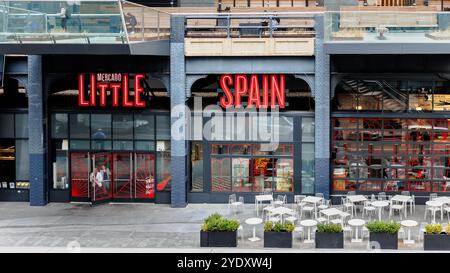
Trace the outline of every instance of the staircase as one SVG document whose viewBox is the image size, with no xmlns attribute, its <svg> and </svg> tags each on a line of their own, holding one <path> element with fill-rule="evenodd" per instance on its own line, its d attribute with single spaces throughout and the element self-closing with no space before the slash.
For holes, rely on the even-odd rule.
<svg viewBox="0 0 450 273">
<path fill-rule="evenodd" d="M 343 83 L 350 87 L 354 94 L 363 95 L 368 95 L 376 97 L 379 100 L 383 99 L 383 109 L 406 109 L 408 99 L 407 95 L 402 92 L 398 90 L 385 80 L 344 80 Z"/>
</svg>

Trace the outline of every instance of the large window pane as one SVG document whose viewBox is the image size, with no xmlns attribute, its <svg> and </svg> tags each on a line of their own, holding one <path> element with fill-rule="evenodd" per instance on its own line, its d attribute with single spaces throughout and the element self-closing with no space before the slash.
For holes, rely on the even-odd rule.
<svg viewBox="0 0 450 273">
<path fill-rule="evenodd" d="M 15 144 L 14 140 L 0 140 L 0 180 L 2 188 L 9 188 L 9 182 L 14 182 L 15 178 Z"/>
<path fill-rule="evenodd" d="M 162 115 L 157 115 L 156 118 L 156 127 L 157 139 L 160 140 L 169 140 L 171 135 L 170 132 L 171 127 L 170 122 L 170 116 Z"/>
<path fill-rule="evenodd" d="M 64 148 L 61 141 L 55 141 L 53 144 L 53 154 L 52 169 L 53 185 L 53 189 L 63 190 L 69 188 L 68 173 L 68 151 L 63 149 Z"/>
<path fill-rule="evenodd" d="M 194 192 L 203 192 L 203 147 L 202 142 L 192 142 L 191 145 L 191 191 Z"/>
<path fill-rule="evenodd" d="M 71 140 L 70 143 L 70 149 L 73 150 L 89 150 L 90 148 L 90 142 L 87 140 Z"/>
<path fill-rule="evenodd" d="M 92 114 L 91 117 L 91 135 L 92 139 L 111 139 L 111 115 L 99 114 Z"/>
<path fill-rule="evenodd" d="M 146 140 L 144 139 L 153 140 L 155 137 L 154 120 L 154 116 L 152 115 L 135 115 L 134 118 L 135 118 L 134 123 L 135 129 L 135 139 L 139 139 Z"/>
<path fill-rule="evenodd" d="M 315 127 L 314 118 L 310 118 L 304 117 L 302 119 L 302 141 L 305 142 L 310 142 L 314 141 Z"/>
<path fill-rule="evenodd" d="M 130 115 L 120 114 L 122 115 L 113 115 L 113 138 L 116 139 L 129 139 L 129 140 L 133 139 L 133 117 L 134 116 Z"/>
<path fill-rule="evenodd" d="M 133 141 L 113 141 L 113 149 L 117 151 L 124 151 L 133 150 Z"/>
<path fill-rule="evenodd" d="M 156 150 L 157 148 L 157 163 L 156 161 L 157 168 L 157 191 L 169 191 L 171 186 L 171 173 L 170 164 L 171 160 L 170 145 L 170 141 L 157 141 Z"/>
<path fill-rule="evenodd" d="M 302 193 L 307 194 L 313 194 L 314 192 L 314 182 L 315 178 L 314 171 L 315 158 L 314 153 L 314 144 L 307 143 L 303 143 L 305 144 L 302 144 L 302 168 L 301 177 L 302 189 Z"/>
<path fill-rule="evenodd" d="M 73 138 L 83 138 L 88 139 L 90 135 L 90 127 L 89 114 L 71 114 L 70 117 L 70 137 Z"/>
<path fill-rule="evenodd" d="M 60 114 L 56 113 L 58 114 L 52 114 L 51 127 L 51 132 L 52 138 L 67 138 L 68 136 L 68 115 L 66 114 Z"/>
<path fill-rule="evenodd" d="M 28 140 L 16 140 L 16 180 L 28 180 L 29 178 L 29 161 L 28 144 Z"/>
<path fill-rule="evenodd" d="M 16 114 L 15 117 L 15 130 L 16 138 L 28 138 L 28 114 Z"/>
<path fill-rule="evenodd" d="M 155 142 L 153 141 L 135 141 L 135 150 L 138 151 L 154 151 L 155 149 L 154 144 L 155 146 Z"/>
<path fill-rule="evenodd" d="M 0 138 L 14 138 L 14 115 L 12 114 L 0 114 L 0 129 L 1 127 L 0 134 Z"/>
<path fill-rule="evenodd" d="M 212 172 L 211 183 L 211 191 L 216 192 L 227 192 L 231 191 L 231 179 L 230 158 L 211 157 L 211 168 Z"/>
</svg>

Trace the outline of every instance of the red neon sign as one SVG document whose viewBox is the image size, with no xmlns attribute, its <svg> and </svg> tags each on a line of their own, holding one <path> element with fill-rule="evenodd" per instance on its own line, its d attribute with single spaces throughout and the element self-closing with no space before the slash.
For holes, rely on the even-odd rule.
<svg viewBox="0 0 450 273">
<path fill-rule="evenodd" d="M 120 106 L 129 108 L 136 107 L 141 108 L 146 107 L 146 101 L 143 101 L 141 97 L 144 91 L 142 85 L 142 81 L 145 80 L 145 74 L 134 74 L 133 81 L 134 97 L 130 94 L 129 86 L 130 82 L 129 75 L 125 73 L 124 74 L 116 73 L 93 73 L 89 75 L 89 92 L 86 92 L 85 74 L 80 73 L 78 76 L 78 105 L 81 107 L 96 107 L 94 106 L 106 107 L 108 94 L 110 94 L 112 103 L 111 102 L 112 107 L 118 107 Z M 120 102 L 120 96 L 122 99 Z"/>
<path fill-rule="evenodd" d="M 247 98 L 247 107 L 250 108 L 254 107 L 258 108 L 275 108 L 277 105 L 281 108 L 285 108 L 285 75 L 262 75 L 261 78 L 257 75 L 250 75 L 250 76 L 239 74 L 233 75 L 228 74 L 220 76 L 220 86 L 225 94 L 220 99 L 220 105 L 224 108 L 229 108 L 233 106 L 238 107 L 242 107 L 242 98 L 246 96 Z M 231 91 L 234 87 L 234 93 Z M 269 94 L 269 88 L 270 90 L 270 97 Z"/>
</svg>

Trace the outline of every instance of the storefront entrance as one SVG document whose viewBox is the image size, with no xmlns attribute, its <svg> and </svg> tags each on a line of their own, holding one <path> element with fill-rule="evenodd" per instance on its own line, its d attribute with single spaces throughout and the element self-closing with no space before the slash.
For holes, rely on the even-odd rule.
<svg viewBox="0 0 450 273">
<path fill-rule="evenodd" d="M 72 152 L 70 156 L 71 178 L 71 200 L 89 202 L 96 204 L 112 201 L 153 201 L 155 197 L 155 158 L 154 154 L 146 153 L 137 153 L 127 152 L 119 153 L 101 152 L 97 153 L 93 152 Z"/>
</svg>

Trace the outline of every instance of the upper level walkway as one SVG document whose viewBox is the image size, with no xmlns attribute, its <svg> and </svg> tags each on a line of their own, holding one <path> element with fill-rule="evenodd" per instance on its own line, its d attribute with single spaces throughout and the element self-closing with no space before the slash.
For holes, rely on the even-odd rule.
<svg viewBox="0 0 450 273">
<path fill-rule="evenodd" d="M 329 54 L 368 53 L 405 53 L 410 52 L 437 53 L 450 53 L 450 13 L 439 12 L 435 6 L 386 7 L 358 6 L 341 7 L 338 11 L 327 11 L 322 7 L 253 7 L 249 8 L 235 7 L 218 13 L 215 7 L 192 7 L 152 8 L 121 0 L 92 0 L 70 1 L 48 0 L 38 1 L 9 0 L 0 2 L 0 54 L 124 54 L 169 55 L 169 40 L 171 32 L 171 16 L 180 16 L 184 18 L 184 33 L 187 56 L 228 56 L 251 55 L 263 56 L 274 55 L 286 56 L 299 55 L 313 55 L 317 16 L 324 16 L 325 49 Z"/>
</svg>

